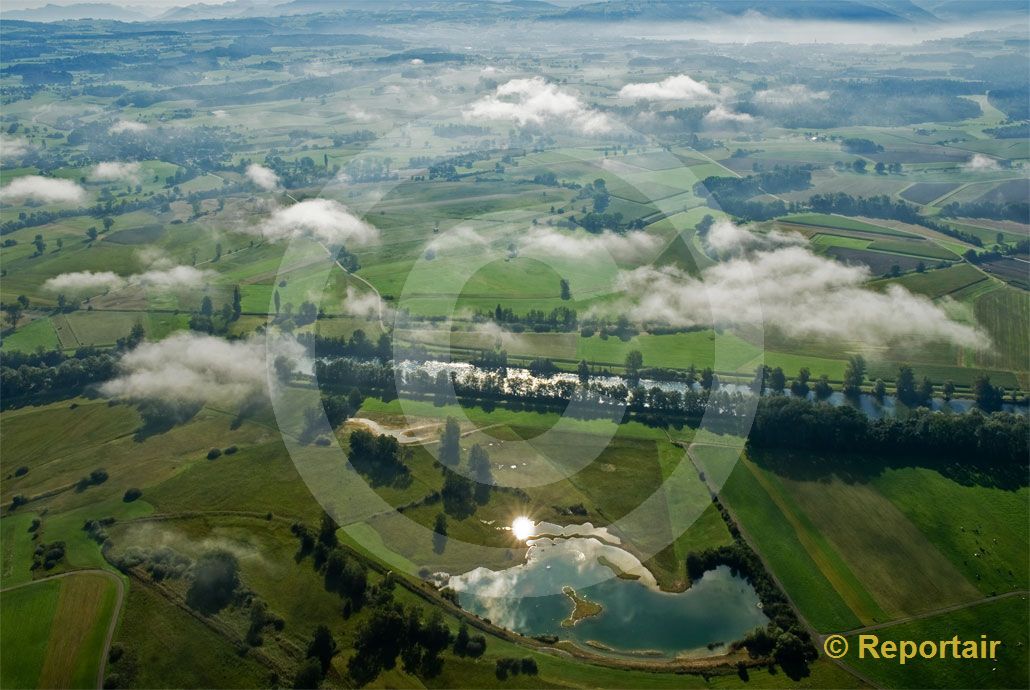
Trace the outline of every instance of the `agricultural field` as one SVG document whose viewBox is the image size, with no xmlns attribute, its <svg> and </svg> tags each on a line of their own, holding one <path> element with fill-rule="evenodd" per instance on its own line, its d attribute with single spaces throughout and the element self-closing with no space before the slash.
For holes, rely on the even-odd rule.
<svg viewBox="0 0 1030 690">
<path fill-rule="evenodd" d="M 1023 516 L 1028 515 L 1025 488 L 1016 493 L 989 487 L 966 487 L 933 471 L 918 469 L 887 469 L 872 477 L 834 477 L 832 467 L 821 470 L 815 457 L 803 463 L 785 456 L 761 456 L 735 465 L 721 494 L 778 575 L 794 593 L 795 602 L 820 631 L 831 632 L 877 624 L 977 600 L 981 597 L 1020 589 L 1025 577 L 1027 538 Z M 958 507 L 945 519 L 929 506 L 946 504 Z M 796 465 L 814 468 L 797 474 L 777 469 Z M 906 579 L 892 578 L 890 572 L 906 571 Z M 980 553 L 987 539 L 990 553 Z"/>
<path fill-rule="evenodd" d="M 4 591 L 0 597 L 4 609 L 0 616 L 3 627 L 20 630 L 17 639 L 4 644 L 3 661 L 3 684 L 9 687 L 54 687 L 95 688 L 99 670 L 104 661 L 107 633 L 120 606 L 121 593 L 115 576 L 90 572 L 35 583 Z"/>
<path fill-rule="evenodd" d="M 961 640 L 980 640 L 982 635 L 987 635 L 989 640 L 1003 640 L 997 660 L 985 659 L 976 661 L 929 659 L 915 659 L 907 662 L 905 667 L 891 663 L 878 663 L 872 659 L 857 659 L 849 657 L 848 664 L 877 682 L 889 686 L 954 688 L 984 685 L 999 687 L 1018 687 L 1023 683 L 1027 670 L 1026 656 L 1021 650 L 1027 646 L 1027 602 L 1025 596 L 1014 596 L 1003 599 L 984 603 L 957 611 L 897 625 L 874 631 L 879 640 L 950 640 L 957 634 Z M 857 637 L 850 637 L 851 644 L 857 644 Z"/>
</svg>

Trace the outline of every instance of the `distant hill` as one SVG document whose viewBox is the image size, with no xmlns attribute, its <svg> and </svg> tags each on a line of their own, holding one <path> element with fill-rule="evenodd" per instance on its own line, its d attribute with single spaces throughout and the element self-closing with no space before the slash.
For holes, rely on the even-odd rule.
<svg viewBox="0 0 1030 690">
<path fill-rule="evenodd" d="M 816 2 L 805 0 L 783 0 L 775 2 L 760 0 L 613 0 L 582 5 L 558 14 L 556 18 L 568 20 L 593 21 L 678 21 L 686 20 L 703 21 L 717 20 L 721 17 L 736 17 L 748 13 L 756 13 L 770 18 L 781 19 L 822 21 L 905 22 L 921 17 L 932 18 L 930 14 L 907 0 L 892 2 L 885 0 L 823 0 Z"/>
<path fill-rule="evenodd" d="M 217 4 L 198 3 L 172 8 L 161 15 L 158 19 L 164 21 L 186 21 L 202 19 L 239 18 L 274 15 L 278 13 L 274 10 L 275 2 L 268 1 L 262 2 L 255 2 L 251 0 L 232 0 L 228 2 Z"/>
<path fill-rule="evenodd" d="M 3 19 L 48 22 L 83 19 L 94 19 L 124 21 L 143 21 L 152 17 L 140 11 L 109 3 L 79 3 L 68 5 L 48 4 L 39 8 L 3 11 Z"/>
</svg>

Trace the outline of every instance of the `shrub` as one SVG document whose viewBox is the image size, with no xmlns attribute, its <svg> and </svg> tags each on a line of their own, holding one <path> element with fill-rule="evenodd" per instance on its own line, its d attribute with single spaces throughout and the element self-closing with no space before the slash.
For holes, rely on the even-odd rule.
<svg viewBox="0 0 1030 690">
<path fill-rule="evenodd" d="M 137 488 L 130 488 L 123 494 L 123 501 L 127 503 L 133 502 L 138 499 L 142 495 L 142 491 Z"/>
<path fill-rule="evenodd" d="M 225 455 L 232 455 L 238 452 L 238 447 L 236 445 L 232 445 L 228 447 L 223 450 Z"/>
<path fill-rule="evenodd" d="M 212 460 L 216 459 L 222 455 L 222 451 L 217 448 L 213 448 L 208 451 L 207 456 L 206 456 L 208 460 Z"/>
<path fill-rule="evenodd" d="M 16 477 L 20 477 L 25 475 L 28 471 L 28 466 L 20 466 L 15 470 L 14 475 Z"/>
<path fill-rule="evenodd" d="M 227 551 L 218 550 L 203 554 L 195 565 L 193 580 L 187 594 L 187 601 L 191 607 L 209 614 L 216 613 L 230 603 L 239 585 L 238 564 L 235 557 Z"/>
</svg>

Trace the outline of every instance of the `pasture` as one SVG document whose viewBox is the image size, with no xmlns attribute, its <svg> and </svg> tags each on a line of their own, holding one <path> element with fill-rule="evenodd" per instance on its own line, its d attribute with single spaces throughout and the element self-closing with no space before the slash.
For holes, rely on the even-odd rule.
<svg viewBox="0 0 1030 690">
<path fill-rule="evenodd" d="M 734 466 L 721 495 L 810 622 L 822 631 L 832 632 L 924 614 L 946 606 L 979 601 L 982 597 L 1021 588 L 1026 579 L 1028 498 L 1025 487 L 1017 491 L 977 486 L 966 486 L 930 470 L 911 468 L 874 471 L 872 477 L 850 477 L 846 482 L 833 475 L 833 462 L 800 453 L 752 452 L 753 461 L 742 461 Z M 954 505 L 955 510 L 942 516 L 940 505 Z"/>
<path fill-rule="evenodd" d="M 995 350 L 983 353 L 981 361 L 986 364 L 996 366 L 1000 364 L 1025 373 L 1027 363 L 1030 359 L 1030 346 L 1027 342 L 1026 334 L 1030 329 L 1030 296 L 1025 292 L 1013 287 L 1005 286 L 977 296 L 972 302 L 977 321 L 982 325 L 990 336 Z"/>
<path fill-rule="evenodd" d="M 1028 658 L 1026 652 L 1028 641 L 1028 608 L 1025 594 L 966 608 L 956 611 L 893 626 L 873 632 L 880 641 L 922 640 L 949 640 L 957 635 L 960 640 L 980 640 L 983 634 L 991 640 L 999 640 L 1003 643 L 998 649 L 998 659 L 963 660 L 947 659 L 911 659 L 903 667 L 895 661 L 857 658 L 858 640 L 855 636 L 850 637 L 851 648 L 844 662 L 885 687 L 900 688 L 955 688 L 988 687 L 1018 688 L 1025 685 L 1028 672 Z"/>
</svg>

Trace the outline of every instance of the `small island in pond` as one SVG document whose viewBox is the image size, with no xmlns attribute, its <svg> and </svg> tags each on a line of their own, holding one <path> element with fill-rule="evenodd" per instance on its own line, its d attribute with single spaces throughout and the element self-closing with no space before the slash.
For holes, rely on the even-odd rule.
<svg viewBox="0 0 1030 690">
<path fill-rule="evenodd" d="M 569 586 L 564 586 L 561 591 L 572 600 L 574 607 L 572 612 L 569 617 L 563 620 L 561 624 L 562 628 L 569 628 L 574 626 L 581 620 L 590 617 L 600 615 L 603 610 L 602 605 L 590 601 L 577 594 L 575 590 Z"/>
</svg>

